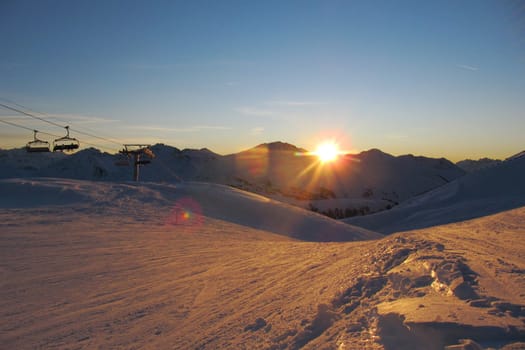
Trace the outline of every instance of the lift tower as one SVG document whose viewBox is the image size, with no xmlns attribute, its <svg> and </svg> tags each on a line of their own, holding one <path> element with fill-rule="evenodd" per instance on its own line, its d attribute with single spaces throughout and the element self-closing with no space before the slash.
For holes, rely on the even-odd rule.
<svg viewBox="0 0 525 350">
<path fill-rule="evenodd" d="M 150 150 L 150 145 L 144 144 L 124 144 L 124 149 L 118 152 L 125 155 L 128 157 L 133 157 L 134 172 L 133 177 L 134 182 L 139 180 L 139 170 L 140 166 L 149 164 L 152 161 L 148 159 L 142 159 L 142 156 L 145 156 L 151 159 L 155 157 L 154 153 Z"/>
</svg>

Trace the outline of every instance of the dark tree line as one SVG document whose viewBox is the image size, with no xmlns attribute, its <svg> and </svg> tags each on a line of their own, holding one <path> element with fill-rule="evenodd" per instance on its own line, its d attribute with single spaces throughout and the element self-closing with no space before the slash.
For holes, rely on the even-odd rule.
<svg viewBox="0 0 525 350">
<path fill-rule="evenodd" d="M 357 216 L 361 216 L 366 215 L 371 213 L 371 209 L 367 206 L 363 206 L 359 208 L 345 208 L 347 209 L 335 208 L 333 209 L 331 208 L 325 211 L 321 211 L 310 203 L 309 206 L 310 210 L 324 215 L 336 219 L 340 219 L 352 217 Z"/>
</svg>

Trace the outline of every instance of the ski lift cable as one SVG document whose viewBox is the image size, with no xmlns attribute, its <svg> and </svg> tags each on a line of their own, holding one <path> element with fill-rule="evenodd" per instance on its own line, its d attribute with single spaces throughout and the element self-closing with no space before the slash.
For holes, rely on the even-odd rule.
<svg viewBox="0 0 525 350">
<path fill-rule="evenodd" d="M 81 131 L 75 128 L 71 128 L 71 126 L 69 129 L 79 134 L 83 134 L 83 135 L 95 138 L 101 140 L 105 141 L 122 146 L 123 144 L 123 143 L 115 141 L 112 140 L 104 137 L 97 136 L 93 134 Z"/>
<path fill-rule="evenodd" d="M 21 125 L 14 123 L 1 119 L 0 118 L 0 122 L 16 127 L 31 131 L 35 131 L 36 129 L 31 128 Z M 60 135 L 52 134 L 47 132 L 39 131 L 37 129 L 38 133 L 46 135 L 57 138 L 63 137 Z M 84 144 L 95 147 L 96 148 L 102 148 L 101 145 L 98 145 L 83 141 L 83 145 Z M 115 151 L 119 151 L 116 149 L 111 149 L 111 150 Z"/>
<path fill-rule="evenodd" d="M 53 118 L 67 124 L 69 122 L 65 120 L 51 115 L 50 115 L 46 113 L 40 112 L 23 105 L 2 97 L 0 97 L 0 100 L 2 100 L 16 106 L 31 112 L 46 116 L 50 118 Z M 110 139 L 110 138 L 98 136 L 91 134 L 93 131 L 85 127 L 83 127 L 83 129 L 88 130 L 90 133 L 79 131 L 76 127 L 75 129 L 71 128 L 69 129 L 72 131 L 92 137 L 96 138 L 112 143 L 116 144 L 120 146 L 124 144 L 123 143 Z"/>
<path fill-rule="evenodd" d="M 26 112 L 21 110 L 7 105 L 2 103 L 0 103 L 0 106 L 15 112 L 28 116 L 32 118 L 39 119 L 37 120 L 43 121 L 57 127 L 61 128 L 65 128 L 65 126 L 53 122 Z"/>
<path fill-rule="evenodd" d="M 0 106 L 25 115 L 48 123 L 58 127 L 64 128 L 64 126 L 46 119 L 16 108 L 0 103 Z M 71 131 L 101 140 L 122 146 L 123 143 L 109 139 L 109 138 L 98 136 L 91 133 L 86 132 L 78 130 L 77 128 L 73 128 L 69 127 Z M 47 114 L 35 111 L 27 107 L 21 105 L 10 100 L 9 102 L 17 106 L 35 113 L 42 114 L 51 117 Z M 53 117 L 65 123 L 68 122 L 55 117 Z M 9 101 L 4 98 L 0 98 L 1 100 Z"/>
<path fill-rule="evenodd" d="M 16 101 L 9 100 L 3 97 L 0 97 L 0 100 L 4 101 L 21 108 L 34 113 L 44 115 L 50 118 L 53 118 L 58 120 L 66 124 L 69 124 L 69 122 L 63 119 L 58 118 L 49 114 L 37 111 L 28 107 L 15 102 Z M 120 146 L 122 145 L 122 142 L 118 142 L 104 137 L 98 136 L 85 132 L 80 131 L 77 129 L 70 128 L 68 129 L 77 133 L 96 138 L 109 142 L 116 144 Z M 37 117 L 33 115 L 28 115 L 31 114 L 26 112 L 25 115 L 27 115 L 31 117 Z M 83 128 L 90 131 L 91 132 L 92 131 L 87 128 Z"/>
<path fill-rule="evenodd" d="M 47 113 L 40 112 L 23 105 L 2 97 L 0 97 L 0 100 L 2 100 L 16 106 L 31 112 L 38 114 L 47 116 L 49 118 L 53 118 L 62 122 L 68 124 L 69 122 L 63 119 L 50 115 Z M 120 146 L 124 144 L 121 142 L 115 141 L 108 138 L 95 135 L 92 134 L 93 131 L 88 129 L 84 127 L 83 129 L 88 130 L 92 133 L 83 132 L 79 130 L 76 127 L 75 129 L 70 127 L 69 129 L 72 131 L 88 136 L 96 138 L 112 143 L 116 144 Z"/>
<path fill-rule="evenodd" d="M 32 114 L 10 106 L 0 103 L 0 106 L 32 118 L 34 118 L 43 121 L 57 127 L 64 128 L 68 129 L 66 127 L 48 120 L 44 118 L 39 117 Z M 118 143 L 118 142 L 107 139 L 83 132 L 77 130 L 72 128 L 69 128 L 69 130 L 88 136 L 97 138 L 106 141 L 120 145 L 122 145 L 122 143 Z M 105 147 L 101 147 L 101 145 L 97 145 L 92 143 L 90 143 L 83 141 L 83 143 L 98 148 L 107 148 Z M 60 136 L 53 135 L 53 136 L 60 137 Z M 117 150 L 115 149 L 110 149 L 113 150 Z M 31 129 L 29 130 L 33 130 L 35 129 Z M 52 134 L 47 134 L 50 135 Z"/>
<path fill-rule="evenodd" d="M 26 130 L 33 131 L 33 132 L 36 131 L 41 134 L 43 134 L 54 137 L 61 137 L 61 136 L 45 132 L 34 129 L 21 125 L 14 123 L 1 119 L 0 118 L 0 122 L 16 127 L 18 127 Z"/>
</svg>

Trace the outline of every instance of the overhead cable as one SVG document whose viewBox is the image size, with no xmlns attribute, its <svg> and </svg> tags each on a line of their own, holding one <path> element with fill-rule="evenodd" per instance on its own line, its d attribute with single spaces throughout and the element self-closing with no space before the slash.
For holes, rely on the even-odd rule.
<svg viewBox="0 0 525 350">
<path fill-rule="evenodd" d="M 0 103 L 0 106 L 25 115 L 48 123 L 61 128 L 64 128 L 65 126 L 56 123 L 48 120 L 42 117 L 37 116 L 31 113 L 29 113 L 20 109 L 15 108 L 2 103 Z M 120 146 L 124 144 L 121 142 L 115 141 L 108 138 L 95 135 L 94 134 L 78 130 L 77 128 L 71 128 L 70 126 L 69 130 L 87 136 L 99 139 L 108 142 L 116 144 Z M 27 110 L 29 110 L 39 114 L 43 114 L 52 117 L 47 114 L 39 112 L 34 111 L 29 108 L 19 104 L 12 101 L 8 101 L 11 103 Z M 67 123 L 67 121 L 61 119 L 62 122 Z M 2 100 L 7 100 L 3 98 L 0 98 Z M 53 117 L 53 118 L 61 120 L 58 118 Z"/>
<path fill-rule="evenodd" d="M 1 119 L 0 118 L 0 122 L 16 127 L 31 131 L 35 131 L 35 129 L 30 128 L 25 126 L 14 123 Z M 61 137 L 61 136 L 53 134 L 36 130 L 39 133 L 54 137 Z"/>
<path fill-rule="evenodd" d="M 63 128 L 66 126 L 61 125 L 45 119 L 26 112 L 16 108 L 0 103 L 0 106 L 5 108 L 16 112 L 42 121 L 48 123 L 57 127 Z"/>
<path fill-rule="evenodd" d="M 0 103 L 0 106 L 10 110 L 24 115 L 44 122 L 63 129 L 65 126 L 59 124 L 54 122 L 27 112 L 20 109 L 12 107 L 3 103 Z M 120 146 L 124 144 L 107 138 L 102 137 L 89 133 L 78 130 L 74 128 L 69 127 L 69 130 L 81 134 L 118 145 Z M 105 148 L 98 145 L 93 144 L 83 141 L 83 143 L 96 147 Z M 13 102 L 10 102 L 24 108 L 29 109 Z M 2 100 L 6 100 L 3 97 Z"/>
</svg>

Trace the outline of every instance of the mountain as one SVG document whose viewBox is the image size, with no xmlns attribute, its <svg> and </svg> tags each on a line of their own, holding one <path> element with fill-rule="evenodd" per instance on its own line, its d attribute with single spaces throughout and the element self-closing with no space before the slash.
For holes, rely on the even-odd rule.
<svg viewBox="0 0 525 350">
<path fill-rule="evenodd" d="M 518 207 L 525 205 L 525 157 L 513 157 L 496 166 L 482 169 L 468 174 L 432 191 L 409 200 L 390 210 L 364 217 L 358 217 L 344 220 L 348 223 L 380 232 L 385 234 L 400 231 L 417 229 L 475 218 Z"/>
<path fill-rule="evenodd" d="M 467 172 L 471 172 L 475 171 L 500 164 L 503 161 L 494 159 L 486 158 L 480 158 L 482 159 L 474 160 L 468 159 L 457 162 L 456 165 L 462 169 Z"/>
<path fill-rule="evenodd" d="M 280 142 L 274 146 L 267 144 L 226 157 L 226 168 L 230 169 L 228 184 L 241 187 L 248 190 L 271 194 L 277 192 L 287 197 L 302 200 L 314 200 L 334 198 L 361 198 L 387 201 L 394 204 L 442 185 L 465 174 L 462 170 L 446 159 L 435 159 L 423 157 L 415 157 L 411 155 L 396 157 L 377 150 L 371 150 L 355 155 L 345 155 L 336 162 L 324 165 L 318 162 L 317 156 L 306 155 L 306 151 Z"/>
<path fill-rule="evenodd" d="M 306 151 L 292 146 L 284 147 L 280 144 L 275 147 L 264 145 L 230 156 L 233 160 L 237 175 L 252 182 L 260 184 L 267 182 L 275 184 L 281 189 L 300 188 L 314 194 L 322 187 L 329 189 L 339 197 L 349 197 L 384 198 L 394 201 L 400 201 L 448 182 L 464 174 L 464 172 L 446 159 L 435 159 L 410 155 L 395 157 L 376 149 L 369 150 L 356 155 L 345 155 L 338 161 L 331 164 L 321 165 L 315 156 L 303 155 Z"/>
<path fill-rule="evenodd" d="M 408 155 L 396 157 L 375 149 L 352 155 L 342 156 L 337 162 L 322 165 L 315 156 L 309 155 L 306 150 L 284 142 L 273 142 L 259 145 L 253 148 L 234 154 L 223 156 L 206 149 L 195 150 L 189 149 L 180 150 L 174 147 L 158 144 L 151 147 L 156 156 L 149 164 L 140 168 L 140 177 L 142 181 L 159 182 L 202 181 L 229 185 L 289 202 L 305 207 L 309 205 L 330 209 L 331 204 L 316 202 L 343 198 L 362 199 L 378 210 L 388 207 L 447 183 L 463 175 L 465 172 L 446 159 L 437 159 Z M 86 149 L 71 155 L 57 154 L 28 154 L 20 150 L 0 151 L 0 156 L 4 161 L 4 166 L 0 172 L 0 178 L 23 177 L 54 177 L 111 181 L 131 180 L 133 171 L 131 166 L 117 166 L 128 161 L 123 155 L 112 155 L 93 149 Z M 341 211 L 357 208 L 341 207 Z"/>
<path fill-rule="evenodd" d="M 263 150 L 273 152 L 277 151 L 278 152 L 307 153 L 308 151 L 302 148 L 299 148 L 294 145 L 285 142 L 277 141 L 276 142 L 266 143 L 261 144 L 253 148 L 246 151 L 241 152 L 241 153 L 246 152 L 256 152 L 260 150 Z"/>
<path fill-rule="evenodd" d="M 420 156 L 406 155 L 395 157 L 376 149 L 372 149 L 353 156 L 346 156 L 351 162 L 351 166 L 346 169 L 350 178 L 354 178 L 350 187 L 359 187 L 366 183 L 369 195 L 389 199 L 397 202 L 401 202 L 409 198 L 445 184 L 464 175 L 464 171 L 460 169 L 451 162 L 443 158 L 429 158 Z"/>
</svg>

